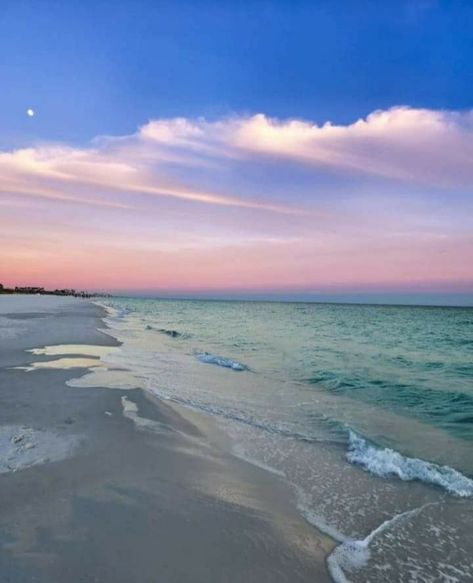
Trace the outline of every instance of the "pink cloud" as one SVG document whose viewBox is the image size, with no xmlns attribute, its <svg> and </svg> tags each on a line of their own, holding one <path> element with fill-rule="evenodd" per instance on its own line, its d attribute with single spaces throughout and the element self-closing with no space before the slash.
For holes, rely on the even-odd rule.
<svg viewBox="0 0 473 583">
<path fill-rule="evenodd" d="M 310 165 L 342 170 L 354 170 L 358 172 L 423 183 L 453 186 L 473 186 L 473 115 L 471 111 L 462 113 L 400 107 L 385 111 L 375 111 L 366 118 L 344 126 L 327 123 L 321 126 L 304 121 L 277 121 L 260 114 L 238 123 L 232 135 L 234 145 L 240 149 L 266 155 L 284 157 Z"/>
<path fill-rule="evenodd" d="M 330 286 L 417 284 L 430 281 L 472 283 L 473 242 L 468 234 L 468 214 L 463 202 L 452 204 L 446 212 L 442 205 L 429 204 L 428 190 L 431 186 L 470 191 L 473 184 L 473 112 L 448 112 L 394 107 L 346 125 L 318 124 L 297 120 L 279 121 L 260 115 L 211 121 L 182 119 L 152 120 L 129 136 L 97 138 L 85 147 L 72 147 L 65 144 L 41 145 L 0 153 L 0 281 L 109 288 L 212 289 L 318 289 Z M 374 194 L 352 189 L 349 202 L 337 197 L 336 186 L 325 196 L 319 180 L 320 172 L 329 169 L 332 178 L 363 175 L 376 177 L 379 190 Z M 300 165 L 313 181 L 302 189 L 296 179 L 287 191 L 278 184 L 277 170 Z M 259 169 L 260 182 L 255 188 L 251 171 L 240 180 L 249 167 Z M 417 199 L 412 192 L 421 185 L 428 194 Z"/>
<path fill-rule="evenodd" d="M 0 153 L 0 189 L 4 192 L 63 199 L 67 201 L 110 206 L 110 200 L 105 201 L 102 193 L 138 193 L 160 197 L 173 197 L 205 204 L 246 207 L 277 212 L 297 212 L 295 208 L 228 192 L 203 190 L 192 184 L 185 184 L 185 179 L 178 180 L 168 169 L 169 163 L 183 167 L 210 164 L 208 172 L 232 158 L 272 157 L 343 172 L 350 171 L 416 182 L 446 186 L 471 187 L 473 183 L 473 112 L 446 112 L 405 108 L 395 108 L 387 111 L 378 111 L 351 124 L 343 126 L 327 123 L 321 126 L 302 120 L 277 121 L 260 114 L 251 117 L 226 119 L 214 122 L 180 119 L 150 121 L 131 136 L 98 138 L 91 147 L 74 148 L 63 145 L 41 146 Z M 85 187 L 97 191 L 98 197 L 82 196 L 76 192 Z"/>
</svg>

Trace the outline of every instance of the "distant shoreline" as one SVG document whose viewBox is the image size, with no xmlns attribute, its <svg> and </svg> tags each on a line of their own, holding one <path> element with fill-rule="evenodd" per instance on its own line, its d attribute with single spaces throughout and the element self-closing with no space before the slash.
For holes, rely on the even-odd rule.
<svg viewBox="0 0 473 583">
<path fill-rule="evenodd" d="M 45 295 L 78 297 L 88 299 L 95 297 L 110 297 L 111 294 L 95 293 L 79 290 L 63 288 L 63 289 L 48 290 L 42 287 L 33 286 L 8 288 L 0 284 L 0 295 Z"/>
</svg>

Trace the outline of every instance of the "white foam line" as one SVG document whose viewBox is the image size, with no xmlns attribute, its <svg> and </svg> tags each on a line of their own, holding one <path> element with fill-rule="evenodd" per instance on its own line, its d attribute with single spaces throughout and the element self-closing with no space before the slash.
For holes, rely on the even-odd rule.
<svg viewBox="0 0 473 583">
<path fill-rule="evenodd" d="M 238 444 L 234 444 L 232 448 L 234 455 L 240 459 L 257 467 L 275 475 L 286 478 L 286 474 L 282 471 L 275 468 L 252 457 L 245 454 L 243 447 Z"/>
<path fill-rule="evenodd" d="M 310 507 L 310 503 L 307 498 L 307 495 L 302 488 L 293 482 L 289 482 L 296 494 L 297 507 L 306 520 L 320 531 L 331 537 L 334 540 L 340 543 L 344 543 L 353 539 L 351 539 L 340 532 L 333 526 L 327 523 L 325 518 L 315 513 Z"/>
<path fill-rule="evenodd" d="M 118 316 L 118 310 L 99 301 L 94 300 L 96 301 L 92 301 L 92 303 L 105 310 L 109 316 L 114 317 Z"/>
<path fill-rule="evenodd" d="M 373 539 L 384 531 L 409 517 L 415 516 L 427 507 L 439 503 L 427 503 L 419 507 L 400 513 L 383 522 L 363 539 L 358 540 L 350 539 L 337 546 L 327 559 L 327 565 L 333 580 L 337 583 L 351 583 L 344 571 L 353 571 L 362 568 L 368 561 L 370 557 L 369 546 Z"/>
</svg>

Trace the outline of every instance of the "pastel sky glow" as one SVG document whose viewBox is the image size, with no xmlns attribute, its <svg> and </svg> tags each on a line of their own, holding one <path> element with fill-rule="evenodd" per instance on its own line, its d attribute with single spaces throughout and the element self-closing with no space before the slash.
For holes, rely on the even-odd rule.
<svg viewBox="0 0 473 583">
<path fill-rule="evenodd" d="M 68 79 L 57 78 L 46 64 L 43 81 L 50 82 L 50 92 L 40 83 L 37 100 L 27 98 L 28 83 L 19 84 L 18 72 L 1 65 L 0 74 L 10 84 L 17 101 L 0 96 L 0 234 L 0 281 L 6 284 L 132 291 L 167 294 L 236 296 L 250 294 L 337 298 L 339 294 L 409 295 L 440 294 L 469 303 L 473 297 L 473 109 L 453 96 L 432 89 L 431 102 L 419 91 L 389 92 L 395 80 L 380 72 L 379 107 L 361 108 L 364 89 L 345 94 L 346 109 L 338 101 L 331 114 L 328 97 L 321 106 L 319 95 L 312 104 L 286 95 L 283 107 L 270 101 L 271 84 L 263 77 L 260 91 L 240 81 L 233 101 L 223 88 L 219 100 L 213 93 L 220 68 L 200 79 L 201 86 L 209 88 L 206 102 L 200 92 L 193 101 L 187 96 L 171 108 L 163 102 L 162 115 L 144 102 L 141 94 L 159 90 L 151 84 L 137 89 L 138 106 L 131 113 L 128 96 L 108 104 L 117 117 L 90 114 L 79 104 L 77 112 L 51 109 L 61 85 L 68 96 Z M 12 3 L 0 23 L 0 31 L 29 6 L 28 19 L 38 22 L 38 37 L 24 48 L 24 76 L 35 66 L 34 49 L 44 51 L 50 41 L 43 38 L 45 22 L 31 2 L 18 7 Z M 441 10 L 435 2 L 411 2 L 419 8 L 396 25 L 402 29 L 440 26 Z M 291 25 L 287 42 L 296 37 L 298 10 L 290 17 L 283 2 L 254 4 L 258 19 L 273 6 L 275 36 L 282 17 Z M 229 58 L 236 77 L 251 57 L 243 50 L 252 31 L 239 34 L 240 46 Z M 182 14 L 163 2 L 165 17 L 173 24 L 195 9 L 182 2 Z M 210 49 L 198 43 L 200 32 L 194 31 L 186 54 L 199 58 Z M 375 79 L 367 51 L 377 48 L 374 40 L 365 50 L 367 65 L 360 73 L 366 84 Z M 79 67 L 84 84 L 105 73 L 109 64 L 98 58 L 89 80 Z M 225 14 L 215 4 L 212 11 L 203 19 L 230 18 L 237 9 L 232 3 Z M 100 80 L 104 99 L 119 81 L 111 76 Z M 423 61 L 413 54 L 411 63 L 404 64 L 410 77 Z M 123 69 L 140 65 L 123 48 Z M 163 67 L 158 56 L 156 65 L 148 59 L 143 65 L 151 75 Z M 317 23 L 317 13 L 301 2 L 300 19 L 310 14 Z M 53 61 L 69 41 L 59 35 Z M 7 54 L 14 33 L 9 26 L 8 38 L 0 42 Z M 64 10 L 57 16 L 66 25 L 75 14 Z M 170 57 L 182 40 L 168 40 Z M 361 27 L 354 13 L 344 26 Z M 224 41 L 217 37 L 211 54 L 217 54 Z M 242 97 L 250 92 L 252 101 L 241 108 Z M 322 84 L 327 65 L 318 62 Z M 103 105 L 95 87 L 91 87 L 100 110 Z M 178 65 L 173 75 L 185 74 L 185 65 Z M 35 111 L 34 118 L 24 115 L 29 104 Z M 62 137 L 57 120 L 65 122 Z M 292 74 L 282 71 L 288 84 Z M 160 56 L 160 39 L 154 48 Z M 334 42 L 326 38 L 311 42 Z"/>
</svg>

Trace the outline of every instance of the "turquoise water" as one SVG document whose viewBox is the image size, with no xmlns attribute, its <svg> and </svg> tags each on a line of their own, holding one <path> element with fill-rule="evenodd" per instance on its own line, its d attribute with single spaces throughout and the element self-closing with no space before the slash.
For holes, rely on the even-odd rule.
<svg viewBox="0 0 473 583">
<path fill-rule="evenodd" d="M 164 399 L 209 414 L 231 435 L 236 455 L 284 476 L 293 488 L 295 501 L 305 517 L 341 543 L 328 563 L 335 581 L 397 580 L 402 581 L 473 581 L 473 509 L 473 308 L 447 308 L 252 302 L 184 301 L 114 298 L 105 302 L 112 309 L 108 323 L 123 345 L 113 362 L 132 371 L 136 383 Z"/>
<path fill-rule="evenodd" d="M 202 350 L 228 357 L 245 364 L 256 374 L 272 375 L 305 384 L 309 387 L 369 403 L 398 414 L 413 417 L 467 440 L 473 440 L 473 308 L 447 308 L 279 303 L 190 301 L 119 299 L 110 303 L 129 313 L 139 313 L 145 318 L 157 318 L 160 326 L 183 335 L 185 341 Z"/>
</svg>

